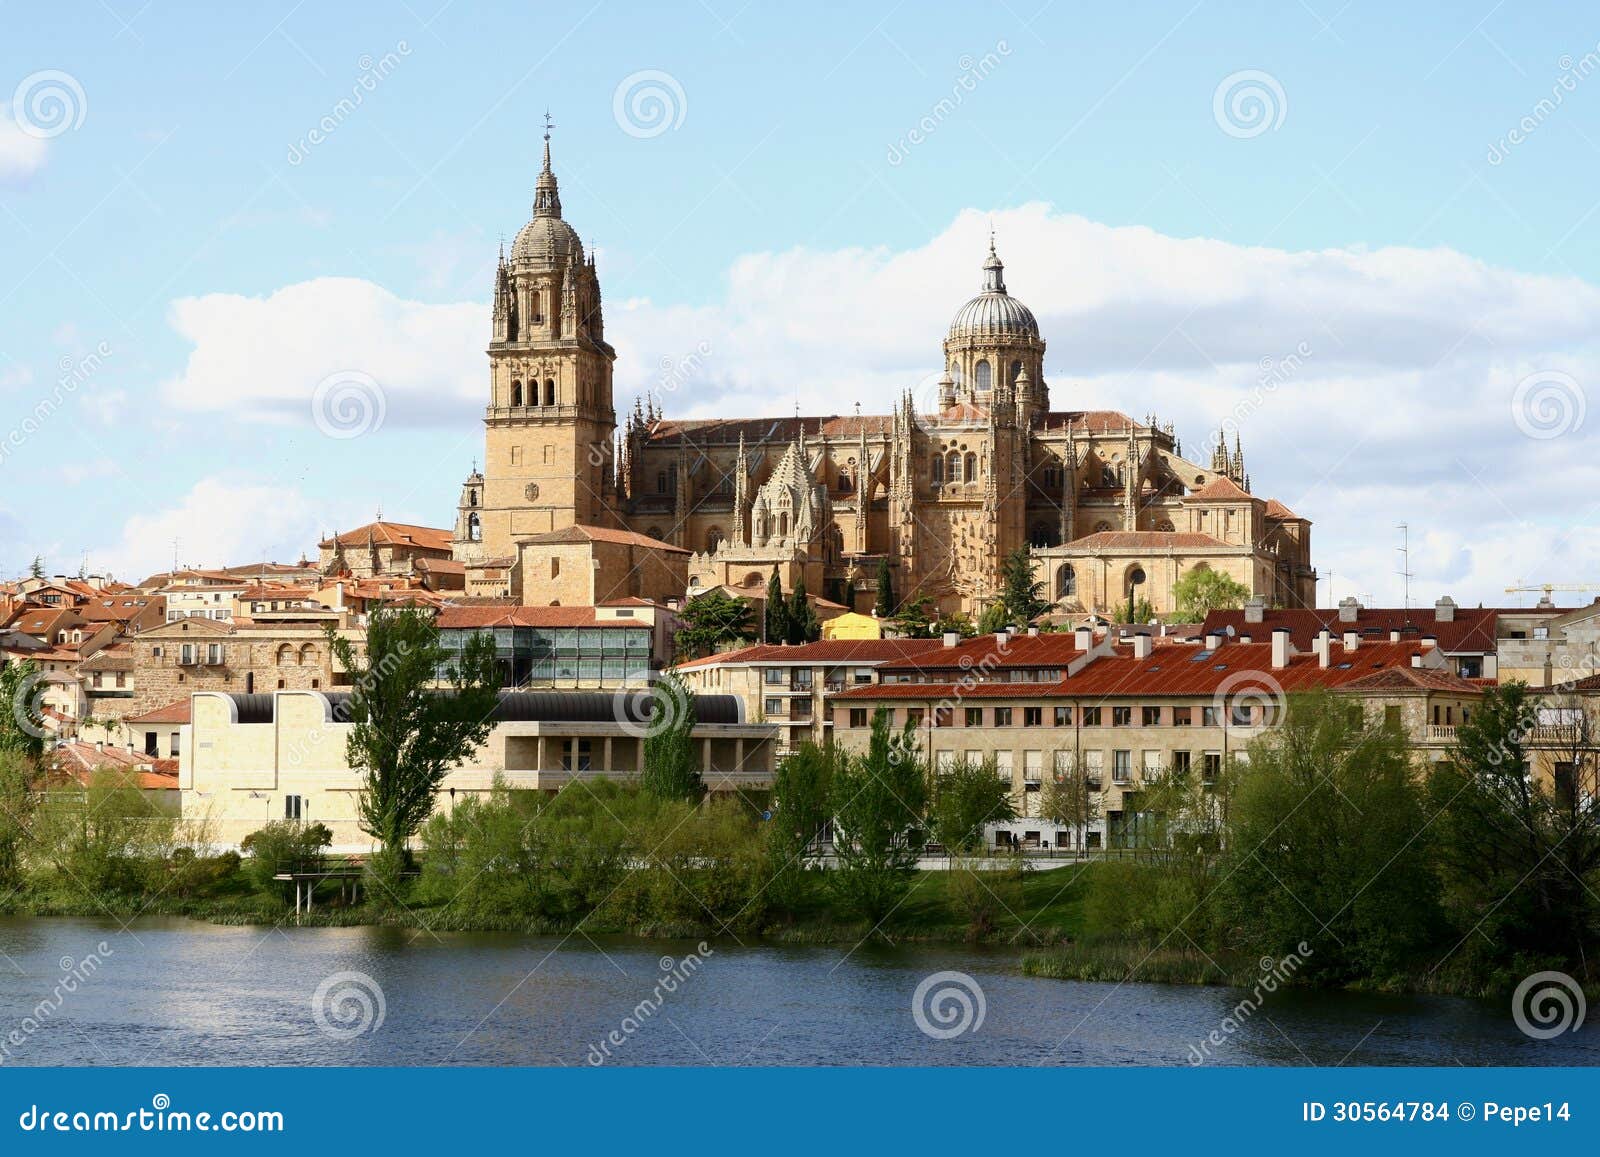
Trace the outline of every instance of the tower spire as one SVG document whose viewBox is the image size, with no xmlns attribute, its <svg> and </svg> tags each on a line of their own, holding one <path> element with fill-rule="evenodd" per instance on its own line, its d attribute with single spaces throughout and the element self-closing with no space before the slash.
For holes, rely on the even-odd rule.
<svg viewBox="0 0 1600 1157">
<path fill-rule="evenodd" d="M 535 217 L 544 216 L 561 217 L 561 208 L 557 182 L 551 165 L 550 142 L 551 130 L 554 126 L 548 110 L 545 115 L 545 123 L 542 168 L 536 180 L 536 190 L 533 211 Z"/>
</svg>

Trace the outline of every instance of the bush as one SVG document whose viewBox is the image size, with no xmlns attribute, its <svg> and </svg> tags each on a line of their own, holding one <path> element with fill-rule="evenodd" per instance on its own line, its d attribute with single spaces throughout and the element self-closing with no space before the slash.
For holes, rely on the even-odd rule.
<svg viewBox="0 0 1600 1157">
<path fill-rule="evenodd" d="M 322 851 L 332 843 L 332 834 L 324 824 L 306 824 L 296 821 L 285 820 L 272 822 L 245 837 L 239 846 L 249 857 L 244 866 L 246 876 L 257 890 L 282 897 L 288 892 L 274 877 L 279 874 L 309 869 L 319 863 Z"/>
</svg>

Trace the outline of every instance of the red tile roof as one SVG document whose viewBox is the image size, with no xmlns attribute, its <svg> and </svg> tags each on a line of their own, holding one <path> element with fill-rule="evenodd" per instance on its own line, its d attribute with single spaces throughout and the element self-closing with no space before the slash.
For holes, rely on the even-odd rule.
<svg viewBox="0 0 1600 1157">
<path fill-rule="evenodd" d="M 485 629 L 497 627 L 534 627 L 549 628 L 598 626 L 604 628 L 626 627 L 643 628 L 649 625 L 633 619 L 613 619 L 597 620 L 593 607 L 502 606 L 444 606 L 435 620 L 441 629 Z"/>
<path fill-rule="evenodd" d="M 1068 633 L 1044 633 L 1037 636 L 1018 634 L 1002 642 L 993 633 L 964 640 L 954 647 L 944 647 L 941 640 L 933 640 L 934 646 L 885 664 L 882 669 L 885 674 L 894 673 L 945 671 L 996 670 L 1017 667 L 1064 667 L 1084 654 L 1076 646 L 1074 634 Z"/>
<path fill-rule="evenodd" d="M 124 717 L 123 722 L 127 724 L 186 724 L 191 722 L 190 707 L 192 702 L 187 697 L 136 716 Z"/>
<path fill-rule="evenodd" d="M 531 536 L 521 541 L 531 544 L 566 544 L 586 542 L 602 542 L 646 548 L 689 555 L 688 550 L 636 532 L 579 524 L 568 527 Z"/>
<path fill-rule="evenodd" d="M 138 754 L 116 747 L 97 748 L 93 743 L 73 742 L 60 745 L 50 752 L 50 770 L 83 786 L 89 786 L 94 772 L 104 769 L 131 772 L 139 788 L 146 790 L 175 790 L 179 787 L 177 761 Z"/>
<path fill-rule="evenodd" d="M 1185 501 L 1255 501 L 1253 497 L 1230 479 L 1226 477 L 1218 477 L 1203 487 L 1185 496 Z"/>
<path fill-rule="evenodd" d="M 1185 550 L 1226 548 L 1230 545 L 1209 534 L 1194 532 L 1130 531 L 1100 531 L 1066 543 L 1069 549 L 1093 551 L 1132 550 L 1142 551 L 1155 550 Z"/>
<path fill-rule="evenodd" d="M 940 700 L 946 698 L 1048 698 L 1189 697 L 1213 695 L 1226 689 L 1281 688 L 1285 693 L 1344 686 L 1377 671 L 1410 666 L 1412 656 L 1420 652 L 1414 644 L 1364 644 L 1352 653 L 1335 644 L 1329 668 L 1320 668 L 1316 655 L 1295 654 L 1284 669 L 1271 667 L 1271 643 L 1228 643 L 1213 653 L 1196 647 L 1163 649 L 1142 660 L 1129 657 L 1098 658 L 1075 675 L 1050 683 L 974 682 L 889 683 L 850 689 L 836 696 L 842 699 Z"/>
<path fill-rule="evenodd" d="M 1354 623 L 1342 623 L 1338 609 L 1265 609 L 1262 623 L 1246 623 L 1244 610 L 1217 610 L 1209 613 L 1203 624 L 1204 633 L 1225 633 L 1230 625 L 1237 635 L 1250 635 L 1258 641 L 1267 641 L 1274 627 L 1288 627 L 1295 648 L 1308 651 L 1316 634 L 1326 626 L 1337 644 L 1347 630 L 1361 633 L 1364 641 L 1387 641 L 1391 630 L 1401 630 L 1401 640 L 1414 643 L 1427 635 L 1435 636 L 1440 647 L 1449 652 L 1493 653 L 1496 649 L 1498 609 L 1457 608 L 1452 622 L 1437 622 L 1432 608 L 1361 608 Z"/>
<path fill-rule="evenodd" d="M 336 543 L 348 547 L 363 547 L 370 538 L 377 545 L 415 546 L 420 548 L 447 552 L 451 550 L 452 531 L 445 529 L 384 521 L 378 521 L 319 542 L 319 548 L 332 548 Z"/>
<path fill-rule="evenodd" d="M 1300 520 L 1300 517 L 1284 504 L 1276 499 L 1268 499 L 1265 512 L 1267 517 L 1282 520 Z"/>
<path fill-rule="evenodd" d="M 1397 667 L 1367 675 L 1344 686 L 1346 690 L 1367 692 L 1386 691 L 1436 691 L 1460 694 L 1481 695 L 1485 688 L 1446 670 L 1423 668 Z"/>
</svg>

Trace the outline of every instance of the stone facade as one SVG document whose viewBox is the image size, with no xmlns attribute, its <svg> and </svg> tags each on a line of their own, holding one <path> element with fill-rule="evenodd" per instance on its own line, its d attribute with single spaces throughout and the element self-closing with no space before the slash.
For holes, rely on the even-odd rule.
<svg viewBox="0 0 1600 1157">
<path fill-rule="evenodd" d="M 943 343 L 943 373 L 922 393 L 905 392 L 888 415 L 674 421 L 637 400 L 619 433 L 612 391 L 614 351 L 605 340 L 598 275 L 577 234 L 563 219 L 547 138 L 530 221 L 496 267 L 484 463 L 463 482 L 453 543 L 470 592 L 505 586 L 517 602 L 536 603 L 526 546 L 574 526 L 625 529 L 687 552 L 688 591 L 761 583 L 776 568 L 787 590 L 803 578 L 810 592 L 870 610 L 878 561 L 889 559 L 899 600 L 928 597 L 942 610 L 978 613 L 996 596 L 1003 559 L 1026 543 L 1037 549 L 1039 573 L 1065 611 L 1107 611 L 1125 601 L 1130 579 L 1158 613 L 1170 610 L 1172 582 L 1198 566 L 1223 570 L 1275 605 L 1311 606 L 1316 591 L 1307 520 L 1252 494 L 1241 447 L 1214 446 L 1205 465 L 1185 457 L 1173 426 L 1112 411 L 1054 408 L 1044 373 L 1045 342 L 1032 312 L 1009 292 L 992 240 L 978 294 L 958 310 Z"/>
<path fill-rule="evenodd" d="M 136 715 L 162 707 L 198 691 L 248 694 L 284 689 L 297 690 L 328 689 L 342 681 L 334 665 L 320 619 L 291 623 L 258 624 L 244 620 L 220 621 L 191 616 L 142 633 L 130 641 L 137 678 L 132 699 L 127 700 L 125 714 Z M 326 621 L 340 623 L 347 637 L 361 646 L 362 633 L 343 624 L 338 615 L 328 615 Z"/>
</svg>

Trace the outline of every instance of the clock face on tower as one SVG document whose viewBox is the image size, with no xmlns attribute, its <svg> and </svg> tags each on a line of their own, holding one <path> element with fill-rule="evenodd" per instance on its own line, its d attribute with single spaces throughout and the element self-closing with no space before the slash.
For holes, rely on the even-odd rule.
<svg viewBox="0 0 1600 1157">
<path fill-rule="evenodd" d="M 537 483 L 529 483 L 525 489 L 525 496 L 527 500 L 533 501 L 538 499 L 540 492 L 539 487 Z"/>
</svg>

